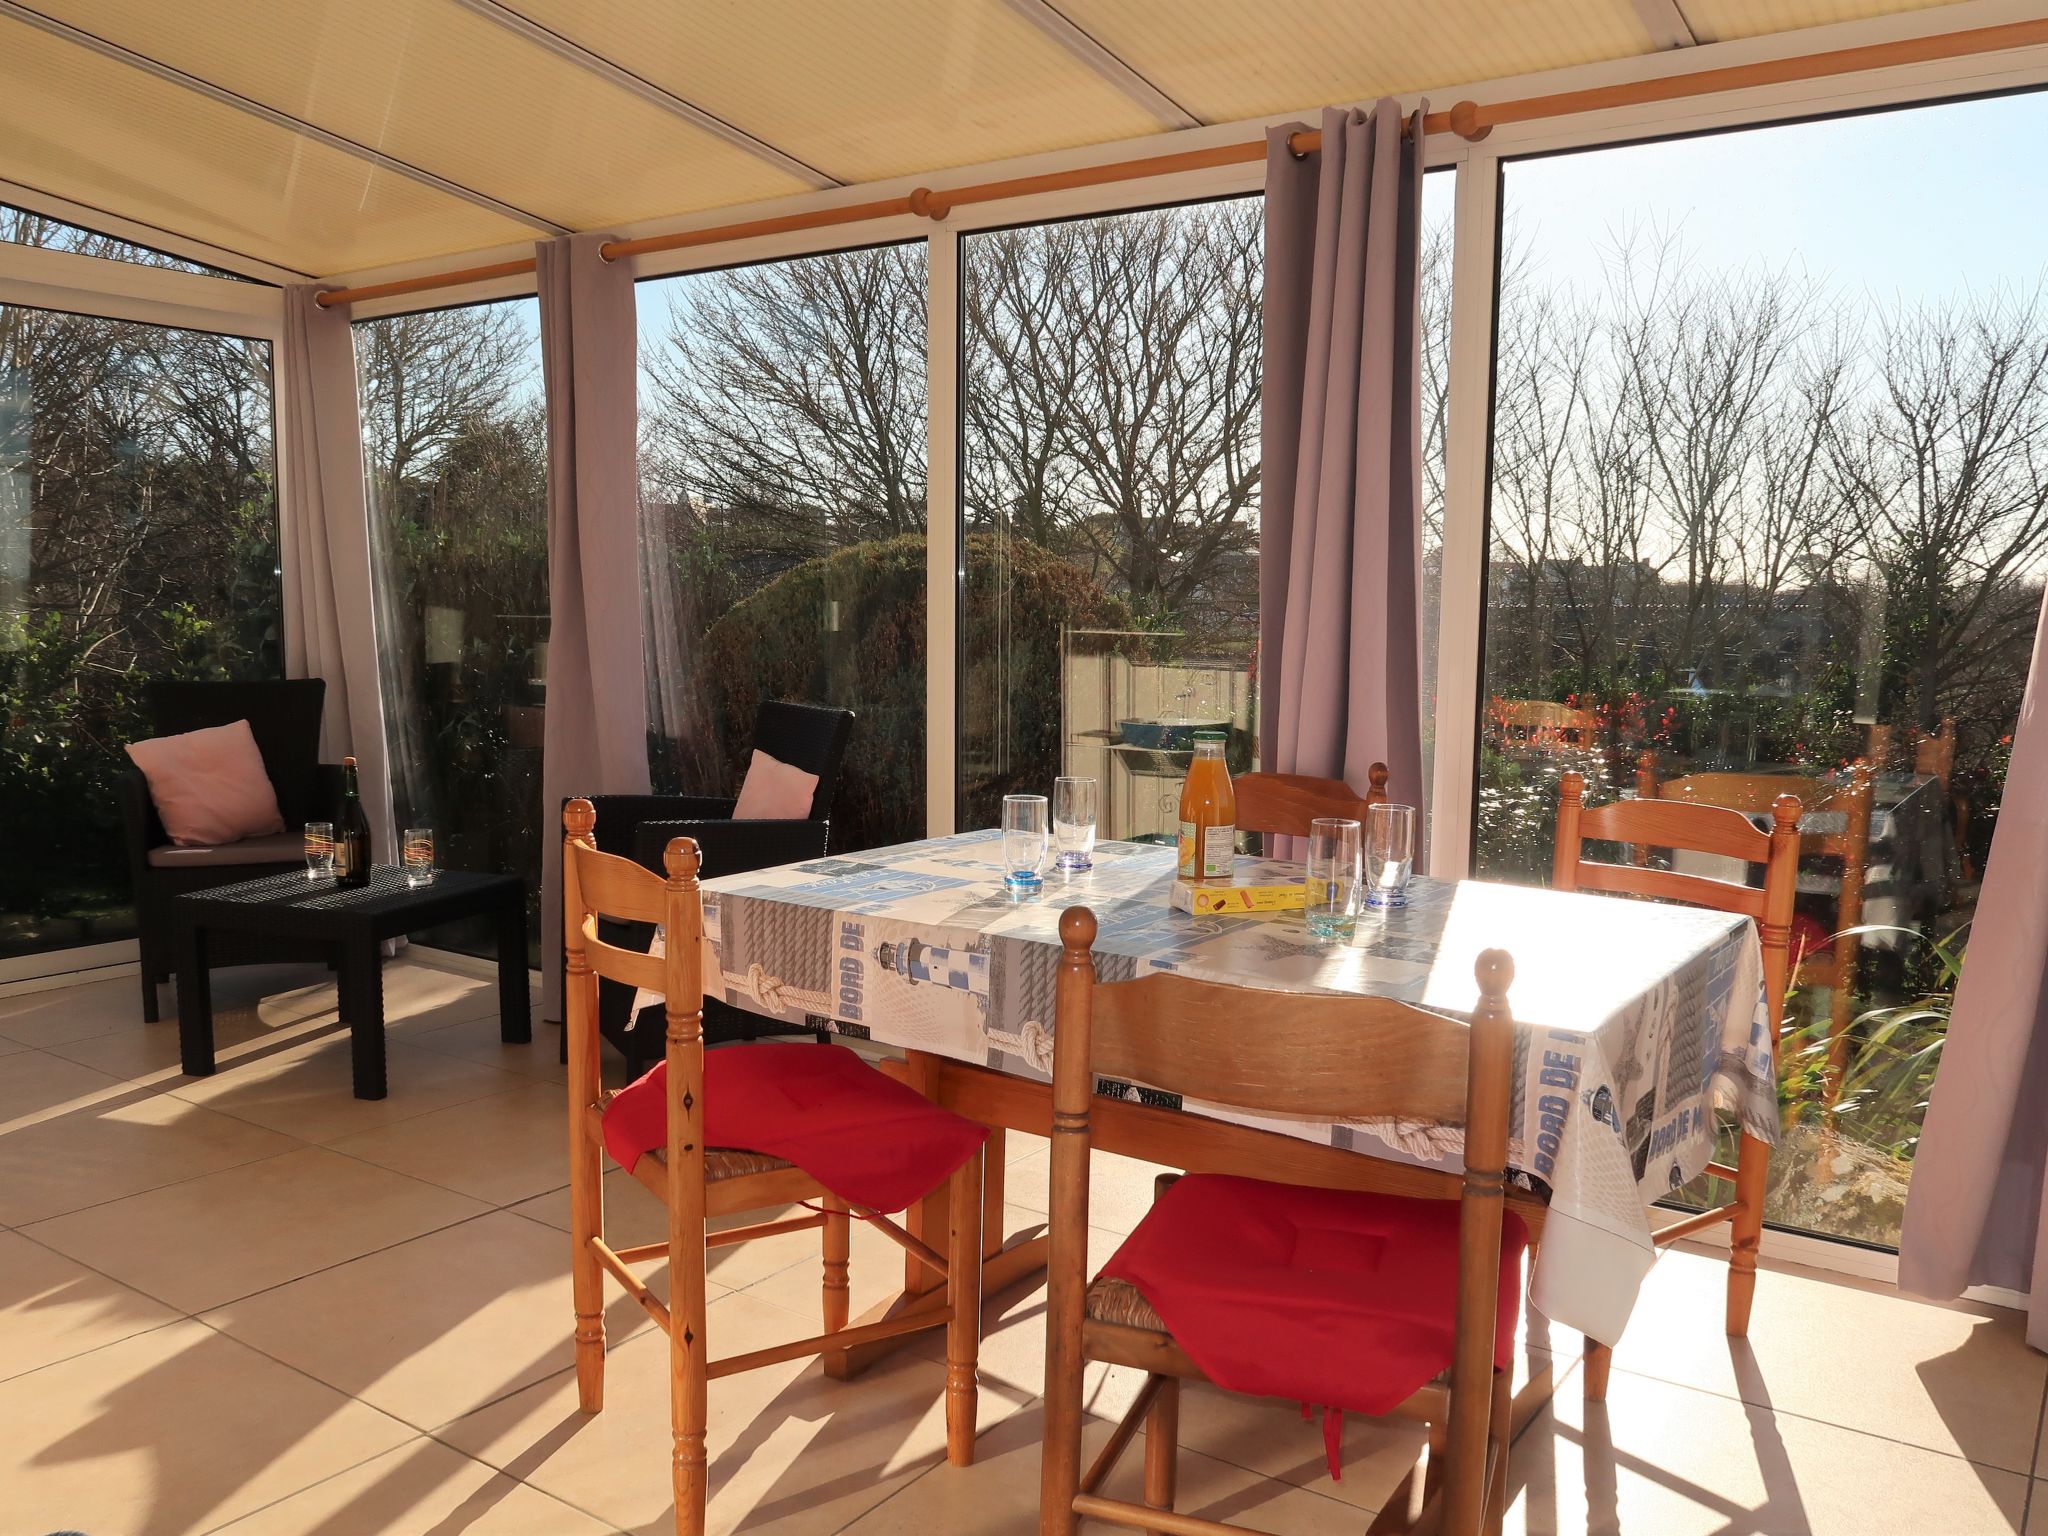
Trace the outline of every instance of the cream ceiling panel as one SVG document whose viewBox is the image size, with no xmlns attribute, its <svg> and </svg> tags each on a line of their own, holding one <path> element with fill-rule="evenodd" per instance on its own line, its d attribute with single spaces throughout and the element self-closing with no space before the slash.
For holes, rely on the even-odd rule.
<svg viewBox="0 0 2048 1536">
<path fill-rule="evenodd" d="M 591 230 L 668 213 L 783 195 L 806 188 L 795 176 L 446 0 L 212 0 L 205 4 L 141 0 L 38 0 L 38 8 L 96 35 L 561 225 Z"/>
<path fill-rule="evenodd" d="M 1955 0 L 1680 0 L 1685 15 L 1699 42 L 1721 41 L 1915 10 L 1937 8 Z"/>
<path fill-rule="evenodd" d="M 1170 126 L 1001 0 L 717 0 L 681 6 L 668 0 L 509 0 L 515 10 L 844 182 L 865 181 L 1152 133 Z"/>
<path fill-rule="evenodd" d="M 344 271 L 531 238 L 532 230 L 19 23 L 0 19 L 0 171 L 11 179 L 208 243 L 312 274 Z"/>
<path fill-rule="evenodd" d="M 1147 79 L 1206 121 L 1236 120 L 1636 55 L 1650 51 L 1649 37 L 1631 0 L 1289 0 L 1282 6 L 1263 0 L 1059 0 L 1065 13 Z"/>
</svg>

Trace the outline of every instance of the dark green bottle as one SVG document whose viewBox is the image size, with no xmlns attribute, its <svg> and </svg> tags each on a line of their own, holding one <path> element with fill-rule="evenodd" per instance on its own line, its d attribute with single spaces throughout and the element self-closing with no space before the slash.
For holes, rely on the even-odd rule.
<svg viewBox="0 0 2048 1536">
<path fill-rule="evenodd" d="M 367 820 L 360 798 L 356 760 L 352 756 L 344 758 L 342 799 L 335 825 L 336 849 L 336 882 L 343 888 L 361 888 L 369 883 L 371 867 L 370 836 Z"/>
</svg>

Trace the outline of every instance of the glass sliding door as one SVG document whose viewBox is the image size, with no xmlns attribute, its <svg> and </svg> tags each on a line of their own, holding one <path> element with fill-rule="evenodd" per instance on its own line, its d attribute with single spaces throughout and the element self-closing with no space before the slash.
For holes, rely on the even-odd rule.
<svg viewBox="0 0 2048 1536">
<path fill-rule="evenodd" d="M 1537 883 L 1549 870 L 1559 775 L 1577 769 L 1595 796 L 1654 795 L 1750 808 L 1790 791 L 1809 808 L 1794 947 L 1803 955 L 1783 1043 L 1786 1144 L 1773 1164 L 1768 1215 L 1779 1223 L 1881 1244 L 1895 1243 L 1922 1110 L 1945 1028 L 1950 957 L 1966 946 L 2048 564 L 2048 313 L 2041 290 L 2045 246 L 2008 191 L 2036 179 L 2029 148 L 2048 127 L 2048 99 L 2027 95 L 1511 162 L 1505 167 L 1476 861 L 1480 875 Z M 1943 145 L 1969 144 L 1972 173 L 1960 177 Z"/>
<path fill-rule="evenodd" d="M 927 249 L 922 242 L 836 252 L 647 281 L 639 286 L 641 470 L 652 770 L 657 790 L 732 796 L 746 771 L 758 704 L 783 699 L 847 706 L 858 714 L 832 811 L 832 849 L 852 852 L 925 835 Z"/>
<path fill-rule="evenodd" d="M 128 937 L 134 932 L 117 784 L 127 765 L 123 744 L 149 734 L 142 689 L 151 678 L 216 679 L 275 677 L 281 673 L 280 597 L 273 457 L 271 350 L 264 341 L 0 305 L 0 958 Z"/>
<path fill-rule="evenodd" d="M 439 861 L 448 867 L 522 874 L 528 882 L 530 925 L 538 964 L 538 885 L 544 828 L 541 775 L 547 625 L 546 429 L 536 300 L 521 299 L 358 322 L 355 337 L 387 736 L 397 826 L 432 826 Z M 496 938 L 486 923 L 465 923 L 421 937 L 429 944 L 494 955 Z"/>
<path fill-rule="evenodd" d="M 1004 793 L 1047 792 L 1054 776 L 1076 773 L 1101 780 L 1104 836 L 1152 839 L 1170 834 L 1193 725 L 1227 728 L 1233 771 L 1253 766 L 1257 724 L 1263 200 L 1254 196 L 980 232 L 962 237 L 962 594 L 958 816 L 963 829 L 995 825 Z M 1431 173 L 1424 182 L 1424 699 L 1433 703 L 1443 498 L 1442 453 L 1447 380 L 1453 175 Z"/>
</svg>

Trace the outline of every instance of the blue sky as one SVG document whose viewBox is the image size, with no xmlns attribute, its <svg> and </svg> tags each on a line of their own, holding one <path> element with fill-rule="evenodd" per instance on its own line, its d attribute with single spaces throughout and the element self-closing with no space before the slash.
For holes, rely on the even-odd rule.
<svg viewBox="0 0 2048 1536">
<path fill-rule="evenodd" d="M 2047 189 L 2048 95 L 2033 94 L 1761 129 L 1514 163 L 1505 172 L 1504 209 L 1546 278 L 1597 285 L 1619 227 L 1643 218 L 1681 231 L 1687 251 L 1705 268 L 1793 267 L 1881 304 L 1981 292 L 2001 282 L 2025 291 L 2040 281 L 2048 251 Z"/>
</svg>

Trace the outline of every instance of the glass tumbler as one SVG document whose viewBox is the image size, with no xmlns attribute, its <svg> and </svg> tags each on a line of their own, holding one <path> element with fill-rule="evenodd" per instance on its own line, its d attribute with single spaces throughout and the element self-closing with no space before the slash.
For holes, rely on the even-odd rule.
<svg viewBox="0 0 2048 1536">
<path fill-rule="evenodd" d="M 434 835 L 431 828 L 407 828 L 404 832 L 402 847 L 402 860 L 407 885 L 416 887 L 432 884 L 436 877 Z"/>
<path fill-rule="evenodd" d="M 1044 795 L 1014 794 L 1004 797 L 1002 821 L 1004 873 L 1005 884 L 1014 892 L 1036 891 L 1043 886 L 1042 870 L 1048 849 L 1048 800 Z"/>
<path fill-rule="evenodd" d="M 304 824 L 304 848 L 308 880 L 334 879 L 336 871 L 336 848 L 333 823 L 325 821 L 315 821 Z"/>
<path fill-rule="evenodd" d="M 1097 779 L 1083 777 L 1060 777 L 1055 780 L 1052 813 L 1054 839 L 1058 849 L 1057 866 L 1062 872 L 1075 873 L 1092 869 L 1092 855 L 1097 833 L 1099 788 Z"/>
<path fill-rule="evenodd" d="M 1361 823 L 1353 819 L 1317 818 L 1310 823 L 1306 869 L 1305 918 L 1309 933 L 1322 939 L 1349 939 L 1354 933 L 1360 898 Z"/>
<path fill-rule="evenodd" d="M 1378 909 L 1402 907 L 1406 904 L 1406 890 L 1412 874 L 1415 844 L 1415 807 L 1389 803 L 1370 806 L 1367 810 L 1364 839 L 1364 862 L 1367 906 Z"/>
</svg>

